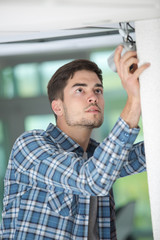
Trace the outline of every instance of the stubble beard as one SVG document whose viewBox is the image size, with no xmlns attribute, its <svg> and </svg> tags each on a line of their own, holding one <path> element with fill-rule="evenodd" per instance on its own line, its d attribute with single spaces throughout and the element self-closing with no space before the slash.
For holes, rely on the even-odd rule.
<svg viewBox="0 0 160 240">
<path fill-rule="evenodd" d="M 103 122 L 103 115 L 100 116 L 102 117 L 97 118 L 97 116 L 95 116 L 94 120 L 92 120 L 85 118 L 81 118 L 80 120 L 74 121 L 71 116 L 69 116 L 66 106 L 64 106 L 65 119 L 68 126 L 74 126 L 86 128 L 90 129 L 97 128 L 101 126 Z"/>
</svg>

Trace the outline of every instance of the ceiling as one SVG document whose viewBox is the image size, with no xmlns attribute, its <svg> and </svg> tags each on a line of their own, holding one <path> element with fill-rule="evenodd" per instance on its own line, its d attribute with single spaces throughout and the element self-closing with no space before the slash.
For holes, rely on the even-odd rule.
<svg viewBox="0 0 160 240">
<path fill-rule="evenodd" d="M 73 49 L 90 48 L 98 46 L 106 46 L 119 44 L 121 38 L 118 33 L 119 26 L 118 22 L 133 22 L 139 20 L 151 19 L 160 17 L 160 0 L 136 0 L 132 1 L 126 0 L 49 0 L 0 0 L 0 66 L 3 65 L 7 58 L 12 59 L 13 56 L 46 53 L 70 50 Z"/>
<path fill-rule="evenodd" d="M 124 0 L 26 0 L 0 0 L 0 43 L 14 41 L 25 39 L 33 39 L 38 38 L 47 32 L 51 33 L 52 37 L 61 35 L 63 31 L 57 32 L 60 30 L 78 28 L 95 27 L 104 27 L 110 23 L 124 22 L 128 22 L 137 20 L 159 18 L 160 16 L 160 0 L 136 0 L 132 1 Z"/>
</svg>

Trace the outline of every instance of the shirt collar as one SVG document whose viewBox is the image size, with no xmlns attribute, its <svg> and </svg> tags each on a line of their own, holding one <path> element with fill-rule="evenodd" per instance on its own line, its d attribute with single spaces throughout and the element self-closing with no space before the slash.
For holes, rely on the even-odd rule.
<svg viewBox="0 0 160 240">
<path fill-rule="evenodd" d="M 83 153 L 84 152 L 81 146 L 72 139 L 60 129 L 56 126 L 54 124 L 50 123 L 47 128 L 46 131 L 47 134 L 52 140 L 53 141 L 61 146 L 65 151 L 69 152 L 74 151 L 78 151 Z M 92 152 L 96 148 L 98 144 L 95 140 L 91 139 L 90 140 L 89 145 L 87 151 Z"/>
</svg>

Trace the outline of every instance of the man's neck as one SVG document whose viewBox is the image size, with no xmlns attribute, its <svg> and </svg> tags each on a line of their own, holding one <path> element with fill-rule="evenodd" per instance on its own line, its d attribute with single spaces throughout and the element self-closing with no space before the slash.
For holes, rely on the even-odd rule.
<svg viewBox="0 0 160 240">
<path fill-rule="evenodd" d="M 75 126 L 67 126 L 69 125 L 65 126 L 64 124 L 62 125 L 57 122 L 57 127 L 60 129 L 71 138 L 80 145 L 83 149 L 85 151 L 87 150 L 91 134 L 92 130 L 93 129 L 88 129 L 87 127 Z"/>
</svg>

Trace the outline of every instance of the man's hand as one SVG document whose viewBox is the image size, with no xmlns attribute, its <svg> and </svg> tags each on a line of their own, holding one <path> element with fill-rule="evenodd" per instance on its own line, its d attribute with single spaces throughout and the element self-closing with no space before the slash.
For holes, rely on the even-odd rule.
<svg viewBox="0 0 160 240">
<path fill-rule="evenodd" d="M 119 46 L 116 50 L 114 59 L 117 70 L 117 72 L 121 80 L 123 86 L 127 93 L 128 97 L 126 105 L 122 112 L 121 117 L 127 122 L 130 127 L 137 127 L 139 120 L 141 112 L 140 99 L 140 92 L 139 77 L 142 72 L 150 66 L 150 64 L 148 63 L 141 65 L 143 66 L 138 67 L 138 63 L 137 54 L 135 51 L 131 51 L 127 52 L 122 56 L 121 55 L 123 48 L 123 46 Z"/>
</svg>

